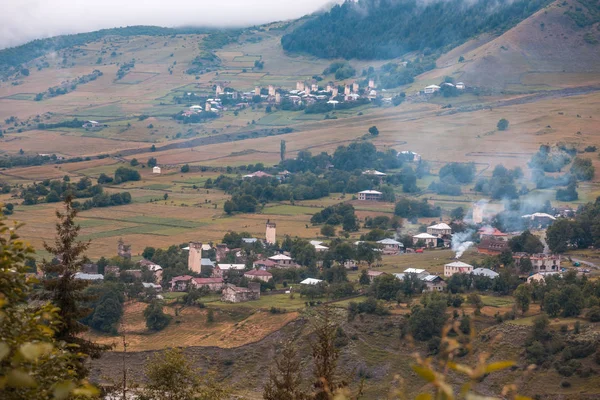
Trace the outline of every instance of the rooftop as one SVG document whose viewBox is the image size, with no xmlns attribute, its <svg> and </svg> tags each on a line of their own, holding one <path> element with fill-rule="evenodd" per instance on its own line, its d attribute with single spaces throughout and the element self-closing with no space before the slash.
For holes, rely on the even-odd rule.
<svg viewBox="0 0 600 400">
<path fill-rule="evenodd" d="M 231 270 L 229 269 L 238 270 L 243 270 L 246 268 L 245 264 L 221 264 L 219 263 L 218 265 L 219 269 L 224 270 Z"/>
<path fill-rule="evenodd" d="M 367 190 L 359 192 L 361 194 L 369 194 L 382 195 L 382 192 L 377 191 L 373 190 Z"/>
<path fill-rule="evenodd" d="M 405 247 L 404 246 L 402 243 L 395 240 L 393 239 L 388 238 L 381 240 L 377 241 L 378 244 L 391 245 L 397 245 L 401 247 Z"/>
<path fill-rule="evenodd" d="M 245 273 L 245 275 L 256 276 L 271 277 L 274 276 L 270 273 L 266 271 L 262 270 L 253 270 Z"/>
<path fill-rule="evenodd" d="M 473 270 L 473 273 L 474 275 L 485 276 L 492 279 L 498 277 L 499 275 L 498 273 L 492 270 L 485 268 L 477 268 Z"/>
<path fill-rule="evenodd" d="M 288 260 L 292 260 L 292 258 L 283 254 L 278 254 L 268 258 L 271 260 L 278 261 Z"/>
<path fill-rule="evenodd" d="M 437 239 L 437 237 L 427 233 L 423 233 L 413 236 L 413 238 L 420 239 Z"/>
<path fill-rule="evenodd" d="M 300 284 L 315 285 L 324 281 L 321 280 L 312 278 L 306 278 L 306 279 L 300 282 Z"/>
<path fill-rule="evenodd" d="M 428 227 L 428 229 L 446 230 L 451 230 L 451 227 L 445 223 L 438 223 L 440 224 L 433 225 Z"/>
<path fill-rule="evenodd" d="M 450 267 L 469 268 L 473 268 L 473 266 L 460 261 L 456 261 L 451 263 L 445 265 L 445 266 Z"/>
<path fill-rule="evenodd" d="M 87 280 L 103 280 L 104 276 L 101 274 L 91 274 L 79 272 L 78 272 L 74 274 L 74 279 Z"/>
<path fill-rule="evenodd" d="M 402 273 L 405 274 L 421 274 L 427 272 L 425 269 L 421 269 L 409 268 Z"/>
</svg>

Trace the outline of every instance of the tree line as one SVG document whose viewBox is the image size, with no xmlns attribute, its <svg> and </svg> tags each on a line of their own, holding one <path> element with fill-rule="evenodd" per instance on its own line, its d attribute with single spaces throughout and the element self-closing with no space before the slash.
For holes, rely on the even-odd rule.
<svg viewBox="0 0 600 400">
<path fill-rule="evenodd" d="M 409 52 L 418 51 L 422 52 L 427 56 L 433 51 L 444 50 L 457 46 L 472 37 L 485 32 L 502 33 L 548 4 L 551 0 L 496 0 L 491 11 L 489 2 L 466 2 L 462 0 L 424 3 L 415 0 L 399 1 L 360 0 L 357 2 L 349 1 L 333 7 L 330 11 L 318 15 L 282 37 L 281 42 L 285 51 L 308 53 L 321 58 L 370 59 L 389 59 L 401 56 Z"/>
</svg>

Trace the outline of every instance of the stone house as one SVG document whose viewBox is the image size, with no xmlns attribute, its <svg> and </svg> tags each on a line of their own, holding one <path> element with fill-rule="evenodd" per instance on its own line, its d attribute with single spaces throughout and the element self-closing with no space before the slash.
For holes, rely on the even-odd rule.
<svg viewBox="0 0 600 400">
<path fill-rule="evenodd" d="M 256 279 L 265 282 L 267 282 L 273 278 L 272 274 L 266 271 L 262 270 L 253 270 L 245 273 L 244 276 L 250 280 L 252 280 Z"/>
<path fill-rule="evenodd" d="M 225 302 L 234 303 L 244 302 L 249 301 L 256 300 L 260 299 L 260 284 L 255 282 L 250 282 L 248 288 L 239 287 L 229 284 L 225 285 L 222 292 L 221 301 Z"/>
<path fill-rule="evenodd" d="M 190 286 L 195 289 L 199 289 L 204 287 L 209 289 L 211 291 L 217 291 L 222 289 L 224 285 L 223 278 L 215 278 L 192 278 Z"/>
</svg>

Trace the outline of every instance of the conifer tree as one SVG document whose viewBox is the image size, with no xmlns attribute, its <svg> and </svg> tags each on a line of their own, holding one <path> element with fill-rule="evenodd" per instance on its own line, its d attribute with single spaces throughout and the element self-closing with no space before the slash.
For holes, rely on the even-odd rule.
<svg viewBox="0 0 600 400">
<path fill-rule="evenodd" d="M 80 378 L 85 377 L 88 372 L 83 364 L 86 357 L 99 358 L 102 352 L 108 350 L 111 346 L 99 345 L 83 338 L 81 334 L 87 331 L 88 327 L 81 323 L 80 320 L 90 314 L 91 310 L 83 305 L 94 298 L 84 293 L 84 289 L 88 286 L 88 281 L 75 279 L 75 274 L 80 271 L 84 263 L 84 254 L 91 243 L 78 241 L 80 226 L 75 223 L 77 211 L 72 204 L 72 199 L 69 195 L 65 200 L 65 212 L 57 211 L 56 213 L 58 220 L 56 227 L 57 234 L 54 241 L 54 245 L 44 244 L 45 250 L 54 256 L 54 261 L 43 260 L 42 269 L 44 274 L 42 299 L 48 300 L 59 308 L 58 315 L 60 319 L 55 336 L 57 340 L 66 342 L 73 353 L 78 354 L 79 364 L 76 369 Z"/>
<path fill-rule="evenodd" d="M 294 344 L 290 341 L 284 345 L 281 355 L 275 359 L 275 368 L 270 370 L 269 381 L 264 388 L 263 399 L 268 400 L 304 400 L 308 398 L 301 388 L 302 382 L 302 378 L 300 372 L 300 364 Z"/>
</svg>

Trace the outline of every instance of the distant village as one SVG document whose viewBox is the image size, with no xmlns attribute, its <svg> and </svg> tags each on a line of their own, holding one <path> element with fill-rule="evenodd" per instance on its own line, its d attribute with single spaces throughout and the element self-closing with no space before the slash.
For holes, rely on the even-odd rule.
<svg viewBox="0 0 600 400">
<path fill-rule="evenodd" d="M 258 252 L 252 260 L 244 246 L 260 245 L 256 249 L 273 248 L 277 243 L 277 225 L 273 222 L 267 221 L 264 239 L 252 237 L 242 238 L 242 248 L 230 248 L 225 244 L 211 244 L 192 242 L 182 250 L 188 252 L 187 268 L 190 274 L 176 276 L 163 283 L 163 268 L 150 260 L 143 259 L 136 263 L 138 269 L 122 270 L 117 266 L 105 266 L 103 274 L 98 273 L 98 265 L 87 263 L 75 278 L 101 283 L 107 276 L 131 275 L 135 279 L 142 279 L 144 288 L 161 298 L 161 291 L 184 292 L 201 289 L 209 292 L 220 293 L 222 302 L 237 303 L 261 299 L 262 284 L 272 282 L 274 270 L 285 270 L 302 268 L 287 251 L 276 251 L 272 256 L 264 256 Z M 457 252 L 456 259 L 443 265 L 443 277 L 418 268 L 406 268 L 403 272 L 390 274 L 399 280 L 417 279 L 422 282 L 425 291 L 444 291 L 450 278 L 457 274 L 480 276 L 493 280 L 499 276 L 499 272 L 486 268 L 478 268 L 459 260 L 461 253 L 474 243 L 468 241 L 462 251 L 461 244 L 457 241 L 449 224 L 442 222 L 427 227 L 426 231 L 412 236 L 413 248 L 406 248 L 402 242 L 391 238 L 387 238 L 368 244 L 373 246 L 373 251 L 385 256 L 398 256 L 404 253 L 421 253 L 435 249 L 451 248 Z M 509 249 L 508 241 L 511 236 L 485 224 L 486 216 L 482 207 L 476 203 L 473 209 L 473 224 L 483 226 L 478 232 L 479 242 L 476 247 L 478 253 L 490 256 L 497 256 Z M 517 266 L 525 257 L 531 261 L 532 270 L 519 278 L 528 281 L 543 282 L 546 276 L 564 273 L 561 267 L 561 256 L 544 253 L 538 254 L 512 253 Z M 327 285 L 326 281 L 310 276 L 281 290 L 274 290 L 274 286 L 267 294 L 301 292 L 303 288 L 317 285 L 323 287 Z M 556 219 L 553 215 L 542 213 L 522 216 L 538 226 L 546 226 Z M 118 256 L 127 259 L 131 259 L 131 248 L 120 239 L 118 246 Z M 371 283 L 377 278 L 389 274 L 369 265 L 366 274 Z M 310 244 L 317 254 L 330 251 L 325 241 L 312 240 Z M 339 264 L 348 270 L 357 270 L 360 264 L 350 258 Z M 246 278 L 247 284 L 243 287 L 229 283 L 234 276 Z M 356 241 L 353 245 L 357 247 L 368 242 Z M 317 261 L 317 268 L 323 269 L 323 261 Z"/>
</svg>

